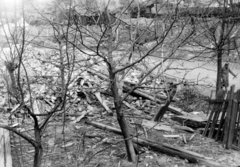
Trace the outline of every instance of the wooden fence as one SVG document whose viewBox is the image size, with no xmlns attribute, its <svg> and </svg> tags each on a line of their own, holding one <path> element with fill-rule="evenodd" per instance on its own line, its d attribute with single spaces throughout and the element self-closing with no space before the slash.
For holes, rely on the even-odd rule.
<svg viewBox="0 0 240 167">
<path fill-rule="evenodd" d="M 211 111 L 209 117 L 208 121 L 205 128 L 203 135 L 207 137 L 215 139 L 217 141 L 222 142 L 225 148 L 229 149 L 234 148 L 232 149 L 240 150 L 240 96 L 240 90 L 235 91 L 234 93 L 235 85 L 232 85 L 230 90 L 227 94 L 227 97 L 222 99 L 217 98 L 216 100 L 210 100 L 209 103 L 209 107 Z"/>
</svg>

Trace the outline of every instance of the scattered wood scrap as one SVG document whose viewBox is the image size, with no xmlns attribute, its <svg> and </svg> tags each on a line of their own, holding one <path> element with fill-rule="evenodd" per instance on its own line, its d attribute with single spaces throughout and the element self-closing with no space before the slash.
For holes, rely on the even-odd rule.
<svg viewBox="0 0 240 167">
<path fill-rule="evenodd" d="M 163 153 L 173 156 L 177 156 L 183 159 L 187 159 L 190 163 L 192 163 L 209 166 L 212 167 L 227 167 L 227 166 L 213 161 L 209 160 L 205 156 L 191 151 L 185 150 L 175 146 L 174 147 L 167 144 L 164 144 L 156 143 L 153 141 L 145 139 L 134 137 L 133 136 L 132 140 L 139 145 L 147 147 L 151 147 L 154 150 Z M 120 135 L 122 135 L 121 130 L 110 126 L 95 122 L 86 121 L 86 124 L 91 125 L 93 126 L 101 129 L 110 131 Z"/>
<path fill-rule="evenodd" d="M 188 113 L 179 108 L 175 107 L 170 105 L 169 107 L 168 105 L 168 110 L 174 114 L 177 115 L 187 115 Z"/>
<path fill-rule="evenodd" d="M 140 96 L 141 97 L 143 97 L 152 101 L 156 101 L 158 103 L 162 103 L 164 102 L 158 99 L 156 99 L 152 96 L 147 94 L 140 91 L 135 90 L 134 93 Z M 168 110 L 174 113 L 175 114 L 180 115 L 184 115 L 187 113 L 178 108 L 174 107 L 170 105 L 168 107 Z M 131 88 L 127 86 L 124 85 L 124 89 L 130 90 Z"/>
<path fill-rule="evenodd" d="M 112 115 L 113 114 L 111 110 L 109 108 L 106 103 L 102 98 L 100 92 L 96 92 L 95 95 L 98 100 L 102 106 L 107 112 L 107 113 Z"/>
<path fill-rule="evenodd" d="M 172 132 L 175 130 L 170 126 L 158 123 L 153 121 L 143 120 L 142 124 L 143 126 L 149 128 L 147 129 L 152 129 L 164 131 Z"/>
<path fill-rule="evenodd" d="M 183 125 L 186 126 L 194 128 L 201 128 L 206 126 L 206 123 L 208 119 L 207 116 L 206 116 L 202 114 L 194 114 L 190 113 L 186 115 L 180 115 L 171 117 L 172 120 L 177 121 Z"/>
<path fill-rule="evenodd" d="M 160 98 L 156 98 L 150 95 L 143 91 L 137 89 L 133 91 L 133 94 L 135 94 L 146 99 L 156 102 L 161 104 L 164 103 L 164 99 L 165 101 L 167 96 L 159 96 L 163 98 L 162 99 Z M 177 115 L 186 115 L 187 113 L 178 108 L 174 107 L 170 105 L 169 104 L 168 109 L 169 111 Z M 108 79 L 106 75 L 102 74 L 99 73 L 93 70 L 89 70 L 91 69 L 87 70 L 90 74 L 98 76 L 99 78 L 103 80 L 108 81 Z M 131 87 L 127 85 L 129 84 L 124 83 L 123 87 L 124 91 L 128 91 L 131 90 Z"/>
<path fill-rule="evenodd" d="M 125 101 L 123 101 L 123 104 L 127 106 L 128 108 L 132 109 L 134 113 L 136 113 L 140 115 L 140 114 L 143 112 L 139 110 L 127 102 Z"/>
<path fill-rule="evenodd" d="M 181 136 L 179 135 L 163 135 L 163 137 L 168 138 L 179 138 Z"/>
<path fill-rule="evenodd" d="M 179 130 L 181 130 L 189 132 L 194 133 L 194 130 L 191 128 L 186 126 L 174 125 L 173 124 L 173 128 Z"/>
<path fill-rule="evenodd" d="M 72 123 L 76 123 L 81 121 L 90 111 L 83 111 L 81 115 L 72 122 Z"/>
</svg>

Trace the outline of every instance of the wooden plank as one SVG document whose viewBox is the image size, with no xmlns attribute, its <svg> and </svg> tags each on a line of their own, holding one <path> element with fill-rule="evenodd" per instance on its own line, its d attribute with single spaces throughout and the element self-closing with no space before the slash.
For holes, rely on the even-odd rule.
<svg viewBox="0 0 240 167">
<path fill-rule="evenodd" d="M 210 130 L 208 136 L 209 138 L 213 138 L 214 133 L 217 122 L 220 114 L 220 112 L 222 112 L 223 103 L 218 103 L 220 104 L 215 104 L 214 109 L 213 107 L 214 115 L 212 121 Z"/>
<path fill-rule="evenodd" d="M 238 89 L 235 94 L 234 97 L 237 101 L 237 118 L 236 118 L 237 120 L 236 125 L 237 123 L 236 132 L 237 132 L 234 141 L 235 139 L 235 143 L 236 147 L 239 147 L 240 145 L 240 140 L 239 142 L 240 136 L 239 129 L 240 131 L 239 127 L 240 128 L 239 126 L 240 122 L 240 108 L 239 104 L 240 106 L 240 100 L 239 102 L 240 98 L 240 89 Z"/>
<path fill-rule="evenodd" d="M 12 167 L 12 163 L 11 150 L 10 139 L 9 135 L 9 131 L 4 129 L 0 128 L 0 167 Z"/>
<path fill-rule="evenodd" d="M 212 110 L 209 116 L 209 118 L 205 127 L 205 129 L 203 133 L 203 136 L 207 136 L 207 131 L 209 130 L 210 124 L 211 122 L 215 111 L 213 110 Z M 215 106 L 215 105 L 214 104 L 214 106 Z"/>
<path fill-rule="evenodd" d="M 237 120 L 237 126 L 236 130 L 237 132 L 236 137 L 235 141 L 236 139 L 236 146 L 239 147 L 240 145 L 240 140 L 239 142 L 240 136 L 239 130 L 240 118 L 240 106 L 238 105 L 240 105 L 238 102 L 237 109 L 238 113 Z"/>
<path fill-rule="evenodd" d="M 213 103 L 213 107 L 208 120 L 206 127 L 205 128 L 204 135 L 205 137 L 208 131 L 208 136 L 209 138 L 213 138 L 213 137 L 215 130 L 216 125 L 220 114 L 222 111 L 224 104 L 227 100 L 223 100 L 225 99 L 226 91 L 222 89 L 219 89 L 216 95 L 216 100 L 209 100 L 209 107 L 211 103 L 212 105 Z"/>
<path fill-rule="evenodd" d="M 176 156 L 177 156 L 183 159 L 187 159 L 190 163 L 197 163 L 200 165 L 202 165 L 214 167 L 228 167 L 225 165 L 221 164 L 214 161 L 209 160 L 204 156 L 195 152 L 186 150 L 178 147 L 162 143 L 157 143 L 153 141 L 137 137 L 133 137 L 132 140 L 136 143 L 143 146 L 152 148 L 152 149 L 169 155 Z M 113 127 L 96 122 L 92 121 L 86 121 L 86 123 L 93 126 L 104 130 L 108 130 L 115 133 L 122 135 L 121 130 Z"/>
<path fill-rule="evenodd" d="M 222 141 L 223 139 L 224 122 L 227 108 L 228 108 L 228 102 L 229 96 L 230 98 L 230 92 L 228 92 L 227 95 L 226 100 L 227 100 L 224 104 L 223 106 L 223 110 L 221 115 L 220 122 L 218 127 L 217 134 L 215 136 L 215 140 L 218 141 L 218 140 Z M 222 132 L 220 135 L 221 130 Z"/>
<path fill-rule="evenodd" d="M 239 134 L 240 128 L 239 126 L 240 122 L 240 105 L 239 102 L 237 108 L 238 112 L 238 116 L 237 127 L 237 132 L 238 132 L 236 137 L 237 143 L 237 147 L 240 147 L 240 132 Z"/>
<path fill-rule="evenodd" d="M 170 104 L 168 107 L 168 110 L 174 114 L 179 115 L 188 115 L 188 113 L 179 108 L 171 106 Z"/>
<path fill-rule="evenodd" d="M 182 125 L 187 126 L 193 128 L 202 128 L 206 127 L 206 122 L 208 121 L 202 121 L 202 122 L 194 120 L 187 119 L 187 117 L 177 116 L 172 116 L 171 119 L 178 122 Z"/>
<path fill-rule="evenodd" d="M 113 114 L 113 113 L 107 105 L 105 101 L 102 99 L 101 94 L 100 92 L 98 92 L 94 93 L 94 94 L 102 106 L 107 112 L 109 114 Z"/>
<path fill-rule="evenodd" d="M 227 142 L 226 147 L 230 149 L 232 148 L 232 144 L 234 136 L 234 132 L 236 125 L 237 110 L 237 106 L 238 104 L 237 100 L 233 100 L 232 111 L 230 117 L 230 124 L 228 138 Z"/>
<path fill-rule="evenodd" d="M 235 122 L 235 123 L 233 131 L 234 131 L 233 134 L 231 147 L 231 149 L 234 144 L 236 147 L 237 143 L 237 136 L 238 136 L 237 134 L 239 126 L 238 125 L 239 120 L 238 117 L 239 113 L 238 111 L 238 107 L 239 101 L 237 100 L 237 96 L 239 92 L 239 90 L 238 90 L 234 93 L 234 97 L 233 97 L 236 104 L 233 105 L 236 105 L 234 110 L 236 110 L 235 117 L 234 116 Z"/>
<path fill-rule="evenodd" d="M 229 133 L 230 124 L 232 108 L 232 102 L 234 94 L 235 85 L 232 85 L 230 91 L 230 95 L 228 105 L 225 121 L 224 126 L 224 130 L 223 145 L 225 145 L 226 149 L 228 149 L 228 145 L 227 145 Z"/>
<path fill-rule="evenodd" d="M 218 140 L 222 140 L 223 132 L 220 137 L 220 132 L 223 131 L 224 127 L 224 123 L 226 112 L 228 106 L 228 102 L 226 102 L 223 104 L 223 108 L 221 116 L 219 125 L 217 129 L 217 132 L 215 136 L 215 140 L 217 141 Z"/>
</svg>

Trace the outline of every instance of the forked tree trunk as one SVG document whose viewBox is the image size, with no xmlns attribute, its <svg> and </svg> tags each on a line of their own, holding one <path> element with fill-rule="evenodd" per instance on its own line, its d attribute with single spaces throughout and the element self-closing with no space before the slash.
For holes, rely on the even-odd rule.
<svg viewBox="0 0 240 167">
<path fill-rule="evenodd" d="M 108 68 L 110 83 L 110 88 L 113 96 L 115 108 L 116 108 L 117 119 L 123 135 L 123 137 L 125 141 L 126 149 L 129 161 L 134 162 L 136 161 L 136 156 L 132 140 L 132 138 L 129 131 L 127 123 L 121 108 L 122 104 L 121 96 L 119 93 L 118 89 L 119 89 L 117 81 L 117 75 L 113 71 L 112 65 L 116 65 L 113 58 L 114 57 L 112 53 L 113 53 L 113 44 L 114 34 L 113 34 L 111 18 L 108 12 L 107 8 L 105 8 L 105 12 L 108 24 L 110 25 L 107 30 L 106 34 L 109 35 L 107 44 L 108 56 Z"/>
</svg>

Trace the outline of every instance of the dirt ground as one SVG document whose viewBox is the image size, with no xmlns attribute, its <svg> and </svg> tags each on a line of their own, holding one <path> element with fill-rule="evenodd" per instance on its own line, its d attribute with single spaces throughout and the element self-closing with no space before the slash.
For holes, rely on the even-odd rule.
<svg viewBox="0 0 240 167">
<path fill-rule="evenodd" d="M 143 167 L 204 167 L 204 165 L 192 164 L 185 160 L 157 152 L 150 149 L 139 146 L 138 164 L 129 163 L 126 156 L 125 146 L 122 137 L 106 130 L 100 130 L 84 123 L 84 119 L 79 122 L 77 121 L 84 111 L 79 109 L 80 105 L 72 104 L 64 128 L 64 133 L 62 133 L 63 129 L 61 115 L 56 116 L 50 123 L 43 135 L 44 152 L 43 163 L 43 167 L 90 167 L 134 167 L 138 166 Z M 151 129 L 147 131 L 148 139 L 160 144 L 164 143 L 201 154 L 213 161 L 217 162 L 230 167 L 236 167 L 240 165 L 240 155 L 237 151 L 224 149 L 221 144 L 202 136 L 197 128 L 193 133 L 177 130 L 176 129 L 172 132 Z M 185 78 L 199 83 L 202 94 L 209 95 L 210 91 L 214 88 L 216 77 L 216 65 L 202 62 L 175 61 L 173 66 L 179 70 L 174 69 L 166 72 L 169 76 L 181 78 L 185 75 Z M 27 167 L 32 166 L 34 149 L 25 141 L 14 134 L 11 134 L 13 167 Z M 142 129 L 138 126 L 145 120 L 153 117 L 155 110 L 152 108 L 139 108 L 140 113 L 135 113 L 128 109 L 124 109 L 132 134 L 143 134 Z M 87 119 L 115 127 L 119 127 L 115 115 L 111 116 L 105 114 L 100 106 L 94 106 L 94 110 L 85 117 Z M 33 136 L 33 130 L 28 128 L 33 126 L 30 119 L 24 124 L 19 127 L 21 131 L 26 131 L 28 135 Z M 170 113 L 167 113 L 166 116 L 160 124 L 171 126 L 180 124 L 170 119 Z M 208 105 L 200 103 L 196 102 L 184 106 L 192 107 L 191 112 L 197 108 L 199 112 Z M 192 140 L 185 143 L 181 137 L 173 138 L 167 138 L 162 135 L 184 135 L 188 140 L 194 133 L 195 135 Z M 240 75 L 235 81 L 230 77 L 230 84 L 236 84 L 236 89 L 239 89 Z M 237 75 L 239 70 L 239 66 L 232 64 L 230 66 Z M 188 73 L 178 69 L 187 68 L 189 69 Z M 139 135 L 140 138 L 145 138 L 145 135 Z M 205 106 L 198 107 L 202 104 Z M 155 59 L 150 60 L 155 62 Z"/>
<path fill-rule="evenodd" d="M 110 116 L 105 113 L 101 114 L 101 109 L 97 109 L 93 112 L 88 114 L 87 117 L 76 123 L 76 120 L 80 117 L 82 113 L 78 111 L 73 112 L 72 114 L 67 116 L 67 120 L 64 129 L 64 134 L 62 134 L 63 128 L 61 124 L 61 116 L 56 116 L 54 120 L 48 126 L 43 136 L 44 150 L 43 167 L 93 167 L 137 167 L 160 167 L 204 167 L 204 165 L 192 164 L 185 160 L 179 158 L 156 152 L 148 148 L 138 146 L 139 153 L 138 158 L 138 163 L 134 164 L 127 161 L 125 146 L 121 136 L 105 130 L 98 129 L 83 122 L 87 119 L 118 128 L 118 124 L 116 119 L 116 115 Z M 157 143 L 164 143 L 176 147 L 196 152 L 203 155 L 209 159 L 230 167 L 236 167 L 240 165 L 240 156 L 239 152 L 232 150 L 227 150 L 222 147 L 221 143 L 218 143 L 211 139 L 203 137 L 199 132 L 199 130 L 195 130 L 193 139 L 185 144 L 181 138 L 167 138 L 163 136 L 169 134 L 180 135 L 184 135 L 187 140 L 194 134 L 189 132 L 174 129 L 176 130 L 172 132 L 149 129 L 147 132 L 148 139 L 152 140 Z M 27 167 L 32 166 L 34 149 L 24 140 L 13 134 L 11 134 L 11 139 L 13 163 L 13 167 Z M 139 138 L 145 138 L 143 131 L 139 126 L 146 118 L 150 118 L 154 115 L 154 111 L 143 111 L 140 113 L 134 113 L 130 110 L 126 111 L 126 116 L 129 123 L 130 130 L 132 134 L 139 134 Z M 180 124 L 170 119 L 170 113 L 168 113 L 160 124 L 168 125 L 171 126 Z M 28 135 L 33 135 L 33 131 L 27 127 L 33 126 L 31 120 L 26 120 L 27 123 L 20 129 L 27 131 Z"/>
<path fill-rule="evenodd" d="M 139 150 L 138 163 L 134 164 L 127 161 L 125 146 L 122 137 L 106 130 L 101 130 L 84 123 L 84 119 L 77 121 L 83 113 L 81 104 L 67 104 L 70 105 L 64 129 L 64 133 L 62 133 L 63 129 L 61 117 L 60 115 L 56 115 L 55 117 L 50 123 L 43 135 L 44 150 L 43 165 L 45 167 L 97 167 L 105 166 L 110 167 L 133 167 L 137 166 L 144 167 L 156 167 L 160 166 L 167 167 L 204 167 L 204 165 L 192 164 L 185 160 L 157 152 L 150 149 L 138 146 Z M 151 129 L 147 131 L 148 139 L 152 140 L 157 143 L 164 143 L 201 154 L 208 158 L 210 160 L 220 163 L 226 166 L 231 166 L 236 167 L 240 165 L 240 155 L 237 151 L 224 149 L 221 144 L 214 141 L 214 140 L 203 137 L 198 129 L 195 129 L 194 133 L 192 133 L 174 129 L 174 131 L 172 132 Z M 11 133 L 13 167 L 27 167 L 32 166 L 34 149 L 25 141 L 19 137 Z M 155 108 L 149 108 L 139 107 L 138 110 L 142 112 L 136 113 L 130 109 L 124 108 L 124 112 L 128 120 L 132 135 L 143 134 L 143 132 L 139 125 L 146 119 L 151 119 L 155 112 Z M 113 127 L 118 127 L 115 113 L 113 116 L 106 115 L 100 105 L 94 105 L 92 111 L 86 115 L 86 119 L 109 125 Z M 203 103 L 203 99 L 198 99 L 189 103 L 184 98 L 178 105 L 182 104 L 181 108 L 185 111 L 187 106 L 192 111 L 196 110 L 205 112 L 207 107 L 207 103 Z M 26 120 L 25 124 L 21 126 L 21 118 L 19 129 L 28 133 L 26 134 L 33 136 L 33 130 L 28 128 L 33 127 L 31 119 Z M 179 123 L 171 120 L 171 113 L 167 113 L 161 124 L 171 126 L 176 125 L 180 125 Z M 194 134 L 195 134 L 192 140 L 185 143 L 184 142 L 182 137 L 172 138 L 167 138 L 162 135 L 170 135 L 168 134 L 183 136 L 183 134 L 187 140 Z M 189 76 L 191 76 L 195 78 L 200 71 L 197 71 Z M 203 72 L 200 69 L 201 75 L 209 75 Z M 144 138 L 147 136 L 139 135 L 140 138 Z M 181 76 L 178 73 L 174 75 Z M 209 92 L 210 88 L 205 90 Z M 193 65 L 197 65 L 196 61 Z M 213 72 L 212 77 L 215 76 Z"/>
</svg>

